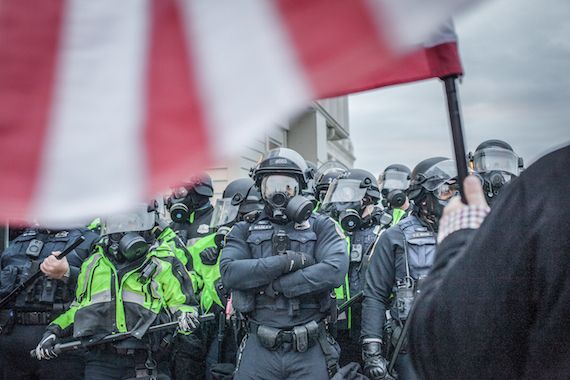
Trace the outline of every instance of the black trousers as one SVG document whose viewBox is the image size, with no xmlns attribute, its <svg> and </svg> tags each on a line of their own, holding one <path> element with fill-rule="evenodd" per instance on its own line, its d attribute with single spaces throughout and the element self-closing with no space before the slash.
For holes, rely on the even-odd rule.
<svg viewBox="0 0 570 380">
<path fill-rule="evenodd" d="M 133 379 L 137 378 L 137 369 L 139 370 L 139 378 L 143 379 L 146 377 L 140 377 L 145 375 L 150 376 L 149 368 L 145 367 L 145 363 L 148 358 L 146 351 L 142 350 L 138 350 L 135 354 L 127 355 L 120 355 L 114 352 L 102 350 L 91 350 L 86 355 L 85 380 L 115 380 Z M 155 361 L 156 367 L 154 373 L 157 379 L 164 380 L 170 379 L 169 363 L 166 361 Z"/>
<path fill-rule="evenodd" d="M 30 351 L 35 349 L 45 332 L 46 326 L 42 325 L 28 325 L 24 326 L 15 324 L 10 334 L 0 335 L 0 378 L 8 380 L 49 379 L 76 380 L 83 379 L 84 367 L 84 356 L 78 353 L 68 354 L 63 354 L 55 359 L 47 360 L 36 360 L 30 356 Z"/>
</svg>

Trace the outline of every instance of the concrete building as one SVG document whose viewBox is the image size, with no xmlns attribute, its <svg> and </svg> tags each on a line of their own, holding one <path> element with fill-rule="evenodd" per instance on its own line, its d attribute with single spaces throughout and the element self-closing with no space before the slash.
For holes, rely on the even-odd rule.
<svg viewBox="0 0 570 380">
<path fill-rule="evenodd" d="M 262 138 L 257 139 L 249 146 L 238 160 L 208 170 L 214 182 L 215 197 L 219 197 L 228 182 L 237 178 L 247 176 L 250 169 L 257 163 L 261 156 L 269 150 L 279 147 L 285 147 L 293 149 L 300 153 L 305 159 L 313 162 L 318 166 L 329 160 L 338 160 L 348 167 L 352 167 L 355 160 L 352 143 L 350 137 L 348 102 L 348 97 L 344 96 L 335 98 L 325 99 L 313 102 L 309 108 L 299 116 L 273 129 Z"/>
</svg>

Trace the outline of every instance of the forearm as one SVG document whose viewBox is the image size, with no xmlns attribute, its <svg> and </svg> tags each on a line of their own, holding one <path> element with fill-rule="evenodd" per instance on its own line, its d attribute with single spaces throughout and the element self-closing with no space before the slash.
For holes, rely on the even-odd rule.
<svg viewBox="0 0 570 380">
<path fill-rule="evenodd" d="M 255 288 L 267 285 L 282 275 L 284 268 L 284 260 L 283 256 L 272 256 L 270 257 L 255 259 L 227 260 L 222 259 L 220 266 L 221 275 L 224 286 L 229 289 L 246 290 Z"/>
<path fill-rule="evenodd" d="M 306 294 L 320 292 L 338 287 L 343 283 L 346 272 L 340 263 L 332 263 L 322 262 L 288 274 L 281 276 L 276 282 L 274 286 L 275 290 L 279 291 L 289 298 L 297 297 Z"/>
</svg>

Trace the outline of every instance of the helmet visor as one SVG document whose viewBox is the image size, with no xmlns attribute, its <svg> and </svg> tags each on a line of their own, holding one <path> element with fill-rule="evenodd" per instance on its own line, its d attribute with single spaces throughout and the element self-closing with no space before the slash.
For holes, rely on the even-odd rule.
<svg viewBox="0 0 570 380">
<path fill-rule="evenodd" d="M 459 187 L 457 183 L 456 182 L 452 183 L 449 183 L 445 182 L 438 186 L 433 192 L 434 196 L 438 199 L 443 201 L 447 201 L 451 199 L 451 198 L 459 193 Z"/>
<path fill-rule="evenodd" d="M 155 224 L 155 211 L 148 212 L 148 204 L 140 204 L 130 211 L 101 218 L 101 234 L 104 235 L 121 232 L 147 231 L 153 228 Z"/>
<path fill-rule="evenodd" d="M 289 199 L 299 194 L 300 188 L 299 183 L 297 179 L 293 177 L 284 175 L 270 175 L 263 177 L 261 185 L 261 192 L 264 199 L 271 199 L 275 194 L 279 193 L 286 194 Z"/>
<path fill-rule="evenodd" d="M 381 180 L 379 184 L 380 189 L 399 190 L 405 190 L 409 188 L 410 183 L 410 179 L 407 173 L 391 170 L 384 173 Z"/>
<path fill-rule="evenodd" d="M 225 225 L 235 220 L 238 214 L 239 205 L 232 205 L 232 198 L 224 198 L 217 200 L 214 208 L 210 224 L 211 227 L 217 227 Z"/>
<path fill-rule="evenodd" d="M 492 171 L 502 171 L 517 175 L 519 174 L 518 157 L 515 153 L 509 150 L 496 147 L 488 148 L 475 152 L 473 160 L 474 164 L 474 169 L 478 172 L 482 173 Z"/>
<path fill-rule="evenodd" d="M 446 160 L 439 162 L 428 169 L 424 175 L 425 181 L 421 184 L 425 189 L 429 191 L 433 191 L 439 186 L 443 183 L 447 182 L 457 177 L 457 171 L 456 164 L 454 160 Z"/>
<path fill-rule="evenodd" d="M 361 187 L 361 181 L 352 179 L 340 179 L 332 182 L 323 201 L 323 205 L 330 203 L 341 203 L 360 202 L 365 195 L 367 188 L 365 187 Z"/>
</svg>

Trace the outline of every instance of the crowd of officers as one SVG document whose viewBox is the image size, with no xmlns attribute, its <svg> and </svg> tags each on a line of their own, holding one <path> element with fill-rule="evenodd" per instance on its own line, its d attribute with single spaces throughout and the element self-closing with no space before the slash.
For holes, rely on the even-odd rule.
<svg viewBox="0 0 570 380">
<path fill-rule="evenodd" d="M 23 230 L 0 255 L 0 372 L 3 379 L 129 379 L 268 379 L 417 378 L 407 353 L 406 324 L 416 295 L 434 260 L 438 222 L 444 206 L 458 191 L 455 161 L 436 156 L 419 162 L 412 171 L 401 163 L 386 167 L 379 179 L 364 169 L 349 169 L 332 161 L 317 168 L 291 149 L 279 148 L 267 153 L 247 177 L 230 182 L 214 205 L 212 179 L 204 174 L 173 188 L 169 197 L 142 204 L 135 210 L 98 219 L 85 228 L 50 229 L 33 226 Z M 468 157 L 472 171 L 479 176 L 490 204 L 505 185 L 522 170 L 522 161 L 507 143 L 496 139 L 484 142 Z"/>
</svg>

